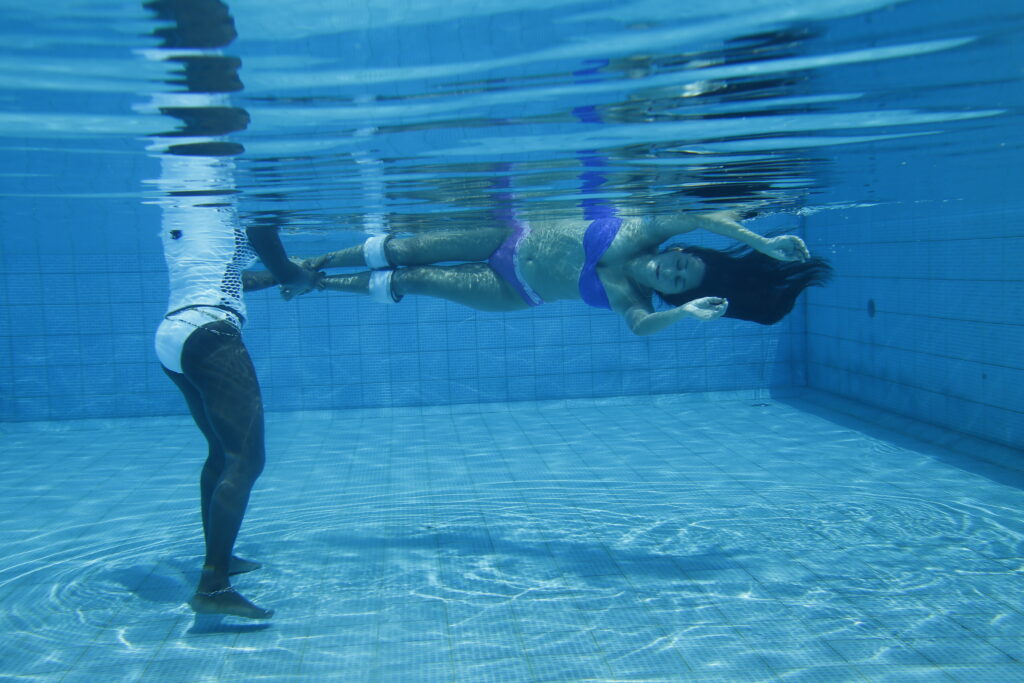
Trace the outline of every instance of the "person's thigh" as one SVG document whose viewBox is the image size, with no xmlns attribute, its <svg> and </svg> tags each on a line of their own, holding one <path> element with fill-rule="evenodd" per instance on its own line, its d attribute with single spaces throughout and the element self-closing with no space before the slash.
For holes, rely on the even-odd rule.
<svg viewBox="0 0 1024 683">
<path fill-rule="evenodd" d="M 510 230 L 503 228 L 483 228 L 478 230 L 428 232 L 390 240 L 387 244 L 388 255 L 394 264 L 401 266 L 429 265 L 444 262 L 468 261 L 466 262 L 486 261 L 508 236 Z"/>
<path fill-rule="evenodd" d="M 516 290 L 487 265 L 479 262 L 449 266 L 426 266 L 398 269 L 395 276 L 395 290 L 400 295 L 410 294 L 442 298 L 477 310 L 494 312 L 523 310 L 529 307 Z"/>
<path fill-rule="evenodd" d="M 201 393 L 187 378 L 184 374 L 174 372 L 162 366 L 165 373 L 178 388 L 184 397 L 192 418 L 212 448 L 220 446 L 218 438 L 209 422 Z"/>
<path fill-rule="evenodd" d="M 257 458 L 262 466 L 264 431 L 262 397 L 254 366 L 239 333 L 233 326 L 222 322 L 205 326 L 192 335 L 185 344 L 182 356 L 182 367 L 185 377 L 196 389 L 201 397 L 208 424 L 229 456 L 239 456 Z"/>
</svg>

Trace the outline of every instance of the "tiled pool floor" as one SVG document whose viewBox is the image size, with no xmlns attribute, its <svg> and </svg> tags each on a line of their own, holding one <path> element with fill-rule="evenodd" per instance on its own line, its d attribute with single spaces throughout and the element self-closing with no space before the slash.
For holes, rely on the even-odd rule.
<svg viewBox="0 0 1024 683">
<path fill-rule="evenodd" d="M 810 397 L 774 399 L 751 396 L 712 400 L 683 397 L 372 411 L 273 414 L 268 417 L 269 463 L 252 501 L 238 550 L 266 566 L 235 581 L 246 596 L 278 612 L 271 625 L 196 619 L 186 605 L 201 561 L 196 482 L 205 447 L 186 417 L 1 425 L 3 477 L 0 481 L 0 680 L 91 681 L 543 681 L 956 681 L 993 683 L 1024 681 L 1024 455 L 959 452 L 880 429 L 867 411 L 855 419 Z"/>
</svg>

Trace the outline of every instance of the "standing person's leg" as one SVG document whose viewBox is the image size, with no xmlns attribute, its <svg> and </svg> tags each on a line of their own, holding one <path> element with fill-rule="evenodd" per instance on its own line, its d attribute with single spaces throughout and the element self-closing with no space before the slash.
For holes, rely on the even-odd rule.
<svg viewBox="0 0 1024 683">
<path fill-rule="evenodd" d="M 399 238 L 390 237 L 378 243 L 378 249 L 382 250 L 384 259 L 390 267 L 425 265 L 446 262 L 465 262 L 486 261 L 508 236 L 509 228 L 482 228 L 475 230 L 428 232 Z M 366 267 L 372 265 L 367 262 L 366 247 L 361 244 L 321 256 L 306 259 L 305 263 L 314 270 L 337 267 Z"/>
<path fill-rule="evenodd" d="M 171 371 L 164 367 L 164 371 L 180 390 L 186 400 L 191 416 L 208 443 L 208 455 L 202 470 L 200 480 L 201 508 L 201 517 L 205 542 L 209 540 L 209 512 L 212 495 L 224 469 L 224 448 L 209 422 L 201 395 L 194 385 L 182 374 Z M 230 574 L 235 575 L 262 568 L 260 563 L 232 555 L 230 562 Z"/>
<path fill-rule="evenodd" d="M 205 415 L 205 427 L 198 418 L 197 425 L 212 437 L 210 456 L 203 472 L 202 483 L 206 553 L 200 582 L 190 604 L 196 612 L 229 614 L 256 619 L 269 618 L 274 612 L 255 606 L 232 588 L 229 579 L 233 547 L 247 507 L 250 492 L 264 465 L 264 431 L 262 398 L 254 367 L 237 329 L 229 323 L 219 322 L 204 326 L 189 336 L 181 353 L 183 377 L 195 390 L 189 408 L 197 395 L 201 404 L 192 413 Z"/>
</svg>

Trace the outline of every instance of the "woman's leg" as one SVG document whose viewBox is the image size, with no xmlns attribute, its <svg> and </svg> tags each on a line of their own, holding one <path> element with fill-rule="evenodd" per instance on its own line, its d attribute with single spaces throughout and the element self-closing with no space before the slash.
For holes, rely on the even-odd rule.
<svg viewBox="0 0 1024 683">
<path fill-rule="evenodd" d="M 395 294 L 401 297 L 408 294 L 442 298 L 477 310 L 494 312 L 523 310 L 529 307 L 516 290 L 486 265 L 478 262 L 448 266 L 420 266 L 396 269 L 393 276 L 392 285 Z M 369 295 L 370 272 L 363 272 L 349 275 L 328 276 L 322 281 L 326 289 Z"/>
<path fill-rule="evenodd" d="M 197 591 L 190 604 L 198 612 L 229 614 L 256 619 L 269 618 L 273 612 L 255 606 L 231 588 L 229 579 L 233 547 L 246 510 L 250 492 L 265 463 L 263 411 L 260 389 L 252 362 L 237 330 L 227 322 L 209 324 L 190 335 L 181 354 L 184 377 L 195 389 L 190 405 L 198 395 L 200 405 L 193 411 L 205 417 L 205 422 L 196 419 L 200 429 L 213 437 L 212 456 L 204 468 L 202 480 L 206 553 L 203 570 Z"/>
<path fill-rule="evenodd" d="M 470 262 L 485 261 L 502 243 L 510 232 L 505 228 L 485 228 L 476 230 L 430 232 L 387 240 L 384 248 L 387 259 L 393 266 L 408 266 L 427 265 L 441 262 L 458 261 Z M 366 267 L 362 244 L 306 260 L 310 267 L 316 269 L 339 267 Z"/>
</svg>

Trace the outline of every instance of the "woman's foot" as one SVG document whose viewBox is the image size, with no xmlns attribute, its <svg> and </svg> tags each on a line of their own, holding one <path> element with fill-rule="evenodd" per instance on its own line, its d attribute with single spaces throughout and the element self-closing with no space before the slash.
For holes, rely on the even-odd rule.
<svg viewBox="0 0 1024 683">
<path fill-rule="evenodd" d="M 189 605 L 196 613 L 205 614 L 219 614 L 235 616 L 251 619 L 270 619 L 273 615 L 274 611 L 260 608 L 249 601 L 231 586 L 224 589 L 208 592 L 201 592 L 197 591 L 189 601 Z"/>
<path fill-rule="evenodd" d="M 229 571 L 229 575 L 237 575 L 253 571 L 261 568 L 262 564 L 258 562 L 241 558 L 237 556 L 232 556 L 230 560 Z"/>
</svg>

